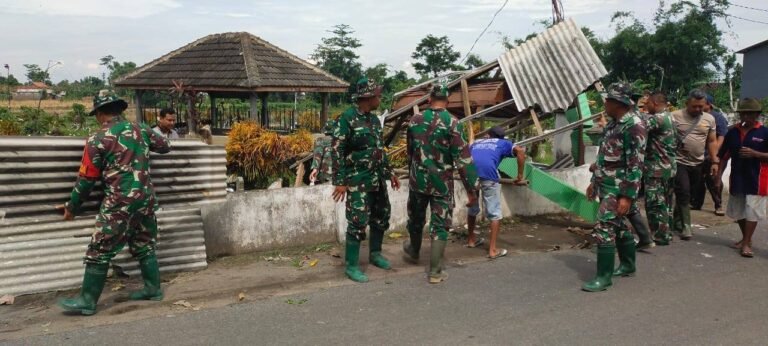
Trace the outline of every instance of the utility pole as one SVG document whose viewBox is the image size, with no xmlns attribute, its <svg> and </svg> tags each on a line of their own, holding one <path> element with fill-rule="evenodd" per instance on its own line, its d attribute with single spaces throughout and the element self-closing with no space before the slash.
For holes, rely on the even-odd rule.
<svg viewBox="0 0 768 346">
<path fill-rule="evenodd" d="M 61 61 L 57 61 L 49 60 L 48 64 L 44 72 L 43 76 L 48 76 L 48 73 L 51 68 L 59 65 L 63 65 Z M 45 90 L 42 92 L 38 101 L 38 105 L 37 110 L 39 111 L 41 107 L 41 104 Z M 47 85 L 44 79 L 42 83 Z"/>
<path fill-rule="evenodd" d="M 552 0 L 552 4 L 553 10 L 552 9 L 553 19 L 553 25 L 563 21 L 564 19 L 564 13 L 561 0 Z"/>
<path fill-rule="evenodd" d="M 4 64 L 4 68 L 5 68 L 7 72 L 7 76 L 6 80 L 8 97 L 8 109 L 10 112 L 11 106 L 11 92 L 10 73 L 10 67 L 8 64 Z"/>
</svg>

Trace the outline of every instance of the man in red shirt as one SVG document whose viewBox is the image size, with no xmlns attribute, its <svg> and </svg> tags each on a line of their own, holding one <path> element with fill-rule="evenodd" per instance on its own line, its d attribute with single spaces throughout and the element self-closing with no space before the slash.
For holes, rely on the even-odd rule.
<svg viewBox="0 0 768 346">
<path fill-rule="evenodd" d="M 719 187 L 726 161 L 731 160 L 730 189 L 730 196 L 726 212 L 727 216 L 737 220 L 742 233 L 742 240 L 736 243 L 732 247 L 739 249 L 743 257 L 753 257 L 751 239 L 758 222 L 768 219 L 768 128 L 762 125 L 758 120 L 762 108 L 760 102 L 750 97 L 739 101 L 738 110 L 741 122 L 728 131 L 718 154 L 719 158 L 724 163 L 720 166 L 715 184 Z"/>
</svg>

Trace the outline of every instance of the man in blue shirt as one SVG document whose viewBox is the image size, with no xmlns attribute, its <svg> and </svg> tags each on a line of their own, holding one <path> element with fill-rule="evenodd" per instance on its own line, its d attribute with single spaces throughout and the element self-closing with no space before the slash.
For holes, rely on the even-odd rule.
<svg viewBox="0 0 768 346">
<path fill-rule="evenodd" d="M 691 210 L 701 210 L 705 199 L 707 189 L 712 197 L 715 209 L 714 213 L 719 216 L 723 216 L 722 203 L 722 187 L 717 188 L 715 178 L 711 173 L 711 160 L 709 159 L 708 148 L 705 147 L 705 159 L 702 165 L 702 169 L 703 177 L 696 186 L 692 188 L 691 205 Z M 714 106 L 714 96 L 707 94 L 707 105 L 703 111 L 709 113 L 714 117 L 716 123 L 715 134 L 716 134 L 718 149 L 722 146 L 725 136 L 728 131 L 728 121 L 723 114 Z"/>
<path fill-rule="evenodd" d="M 495 248 L 502 216 L 501 203 L 501 187 L 499 183 L 500 177 L 498 171 L 498 167 L 504 157 L 517 157 L 518 173 L 515 183 L 520 185 L 524 184 L 523 176 L 525 160 L 525 147 L 515 146 L 513 142 L 505 139 L 505 131 L 502 127 L 496 126 L 490 129 L 488 136 L 473 143 L 470 148 L 473 161 L 477 169 L 480 182 L 480 187 L 486 212 L 486 216 L 490 222 L 490 233 L 489 258 L 496 258 L 506 256 L 508 250 Z M 468 247 L 473 248 L 482 244 L 482 239 L 476 240 L 474 232 L 476 223 L 476 218 L 480 211 L 479 205 L 469 206 L 468 215 Z"/>
<path fill-rule="evenodd" d="M 758 222 L 768 219 L 768 128 L 764 127 L 758 120 L 762 107 L 758 99 L 746 98 L 739 102 L 737 111 L 739 115 L 741 122 L 728 131 L 718 153 L 719 158 L 723 162 L 720 166 L 715 183 L 721 188 L 721 179 L 726 163 L 730 159 L 731 163 L 730 184 L 729 188 L 730 194 L 726 214 L 738 223 L 742 233 L 742 240 L 732 246 L 741 251 L 741 255 L 745 257 L 753 257 L 751 240 Z"/>
</svg>

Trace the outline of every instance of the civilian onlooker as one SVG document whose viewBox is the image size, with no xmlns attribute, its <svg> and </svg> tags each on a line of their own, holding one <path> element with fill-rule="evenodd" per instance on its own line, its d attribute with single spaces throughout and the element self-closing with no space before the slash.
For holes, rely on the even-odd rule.
<svg viewBox="0 0 768 346">
<path fill-rule="evenodd" d="M 694 90 L 688 96 L 685 108 L 672 113 L 678 135 L 679 144 L 676 156 L 678 165 L 675 180 L 675 204 L 673 230 L 679 233 L 682 240 L 690 240 L 693 236 L 691 227 L 690 204 L 692 187 L 697 185 L 702 176 L 702 164 L 704 160 L 705 146 L 709 149 L 711 160 L 711 171 L 716 172 L 719 165 L 719 158 L 717 158 L 716 122 L 711 114 L 704 112 L 707 102 L 705 93 L 699 90 Z"/>
<path fill-rule="evenodd" d="M 720 188 L 722 184 L 721 179 L 725 165 L 730 158 L 731 163 L 730 184 L 729 188 L 730 192 L 726 215 L 736 220 L 742 233 L 742 240 L 731 246 L 740 250 L 741 255 L 745 257 L 753 257 L 751 244 L 752 236 L 757 226 L 757 222 L 768 219 L 768 170 L 764 169 L 768 162 L 768 129 L 758 121 L 761 110 L 761 103 L 755 99 L 747 98 L 739 102 L 737 111 L 741 122 L 728 131 L 718 154 L 723 163 L 717 173 L 715 183 Z"/>
<path fill-rule="evenodd" d="M 180 137 L 175 129 L 176 119 L 176 115 L 175 110 L 169 108 L 161 109 L 160 113 L 156 120 L 157 120 L 157 125 L 151 129 L 169 139 L 179 139 Z"/>
<path fill-rule="evenodd" d="M 725 215 L 722 208 L 722 187 L 716 187 L 715 181 L 715 177 L 711 172 L 711 161 L 709 158 L 708 150 L 705 150 L 705 159 L 702 165 L 702 170 L 703 176 L 698 185 L 693 188 L 691 199 L 691 210 L 701 210 L 705 199 L 706 191 L 708 189 L 713 201 L 715 210 L 714 213 L 719 216 Z M 714 97 L 707 95 L 707 105 L 703 111 L 711 114 L 714 118 L 716 123 L 716 134 L 718 149 L 722 146 L 724 137 L 728 130 L 728 122 L 722 112 L 715 107 L 714 102 Z"/>
</svg>

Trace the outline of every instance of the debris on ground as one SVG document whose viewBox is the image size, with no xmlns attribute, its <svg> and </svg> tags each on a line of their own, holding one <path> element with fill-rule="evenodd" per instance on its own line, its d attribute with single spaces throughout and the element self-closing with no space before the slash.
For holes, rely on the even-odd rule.
<svg viewBox="0 0 768 346">
<path fill-rule="evenodd" d="M 305 298 L 299 300 L 289 299 L 286 299 L 285 303 L 292 305 L 300 305 L 305 303 L 309 300 Z"/>
<path fill-rule="evenodd" d="M 13 305 L 15 300 L 15 296 L 9 295 L 2 295 L 4 296 L 0 297 L 0 305 Z"/>
<path fill-rule="evenodd" d="M 701 224 L 692 224 L 691 226 L 700 230 L 705 230 L 709 227 L 710 227 L 709 225 Z"/>
<path fill-rule="evenodd" d="M 403 234 L 399 232 L 390 232 L 388 236 L 391 239 L 398 239 L 403 237 Z"/>
<path fill-rule="evenodd" d="M 191 308 L 192 306 L 192 304 L 185 300 L 180 300 L 173 303 L 173 305 L 177 306 L 181 306 L 187 308 Z"/>
<path fill-rule="evenodd" d="M 314 267 L 318 264 L 319 260 L 318 259 L 314 259 L 310 261 L 309 264 L 310 267 Z"/>
<path fill-rule="evenodd" d="M 713 258 L 714 256 L 710 254 L 706 253 L 701 253 L 702 256 L 706 258 Z"/>
<path fill-rule="evenodd" d="M 286 257 L 278 254 L 277 256 L 267 256 L 263 257 L 263 259 L 270 262 L 287 261 L 291 260 L 291 258 L 290 257 Z"/>
<path fill-rule="evenodd" d="M 238 301 L 243 301 L 245 298 L 246 297 L 244 292 L 240 292 L 238 295 Z"/>
<path fill-rule="evenodd" d="M 575 245 L 571 246 L 571 249 L 588 249 L 592 247 L 592 242 L 591 242 L 588 240 L 583 240 L 583 241 L 577 244 L 573 244 Z"/>
<path fill-rule="evenodd" d="M 340 250 L 338 248 L 334 248 L 330 250 L 329 255 L 333 257 L 339 258 L 341 257 Z"/>
<path fill-rule="evenodd" d="M 586 230 L 579 227 L 567 227 L 567 231 L 585 239 L 590 239 L 591 237 L 591 230 Z"/>
<path fill-rule="evenodd" d="M 561 247 L 558 245 L 556 245 L 554 246 L 548 250 L 546 251 L 550 252 L 559 251 L 561 250 Z"/>
<path fill-rule="evenodd" d="M 121 282 L 117 282 L 112 286 L 111 290 L 112 292 L 116 292 L 124 289 L 125 287 L 125 285 Z"/>
</svg>

